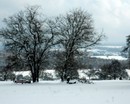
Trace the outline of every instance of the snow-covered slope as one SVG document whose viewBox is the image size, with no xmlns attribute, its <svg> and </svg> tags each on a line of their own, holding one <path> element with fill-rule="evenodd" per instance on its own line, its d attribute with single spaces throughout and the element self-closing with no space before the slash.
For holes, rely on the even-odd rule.
<svg viewBox="0 0 130 104">
<path fill-rule="evenodd" d="M 94 57 L 104 59 L 110 59 L 123 60 L 127 60 L 127 54 L 126 53 L 122 53 L 123 47 L 124 46 L 115 46 L 104 45 L 100 46 L 94 47 L 88 50 L 89 55 L 92 57 Z"/>
<path fill-rule="evenodd" d="M 62 83 L 59 81 L 53 81 L 43 82 L 31 84 L 15 84 L 12 82 L 0 82 L 0 104 L 130 104 L 130 98 L 129 100 L 130 94 L 130 81 L 121 81 L 117 80 L 119 81 L 95 81 L 94 84 L 80 84 L 82 83 L 73 84 L 69 85 L 71 84 Z"/>
</svg>

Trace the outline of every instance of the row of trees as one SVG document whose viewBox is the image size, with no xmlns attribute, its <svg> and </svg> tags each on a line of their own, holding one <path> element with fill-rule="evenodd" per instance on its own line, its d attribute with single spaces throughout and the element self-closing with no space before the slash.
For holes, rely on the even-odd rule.
<svg viewBox="0 0 130 104">
<path fill-rule="evenodd" d="M 123 79 L 127 79 L 129 78 L 128 74 L 126 70 L 128 66 L 127 65 L 127 61 L 110 60 L 101 59 L 96 59 L 96 58 L 91 60 L 96 61 L 98 62 L 95 63 L 94 61 L 95 65 L 92 65 L 91 67 L 91 65 L 84 70 L 82 71 L 90 78 L 88 79 L 99 80 L 97 79 L 102 80 L 111 80 L 115 79 L 114 80 L 118 79 L 122 80 Z M 92 61 L 91 64 L 93 64 Z M 97 63 L 100 62 L 102 63 Z"/>
<path fill-rule="evenodd" d="M 117 60 L 113 60 L 112 62 L 108 64 L 104 64 L 101 68 L 102 69 L 98 72 L 99 76 L 99 79 L 112 79 L 116 80 L 117 78 L 121 80 L 123 78 L 128 78 L 128 75 L 126 71 L 126 66 Z"/>
<path fill-rule="evenodd" d="M 4 19 L 6 26 L 0 30 L 0 34 L 5 40 L 5 44 L 6 50 L 10 55 L 8 56 L 7 63 L 7 68 L 10 69 L 19 69 L 30 70 L 32 76 L 33 82 L 38 82 L 39 76 L 39 71 L 44 68 L 45 63 L 47 63 L 47 59 L 48 53 L 54 46 L 58 48 L 60 47 L 63 51 L 62 54 L 57 54 L 63 56 L 62 58 L 57 60 L 57 64 L 56 66 L 60 71 L 61 76 L 63 80 L 68 76 L 72 76 L 74 72 L 75 74 L 78 67 L 75 63 L 78 61 L 78 56 L 80 55 L 79 50 L 83 48 L 87 48 L 95 45 L 99 43 L 101 40 L 103 36 L 102 34 L 96 34 L 94 26 L 92 16 L 87 12 L 80 9 L 76 9 L 69 12 L 65 15 L 61 15 L 57 17 L 52 19 L 44 18 L 44 16 L 39 11 L 39 7 L 37 6 L 31 6 L 27 8 L 26 7 L 25 11 L 21 11 L 12 16 L 8 18 Z"/>
</svg>

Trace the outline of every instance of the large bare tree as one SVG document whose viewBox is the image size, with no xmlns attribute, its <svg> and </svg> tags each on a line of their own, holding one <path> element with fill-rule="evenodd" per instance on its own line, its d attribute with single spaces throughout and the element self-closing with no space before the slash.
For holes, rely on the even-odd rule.
<svg viewBox="0 0 130 104">
<path fill-rule="evenodd" d="M 11 60 L 10 66 L 15 66 L 15 68 L 27 69 L 31 71 L 33 82 L 38 82 L 39 74 L 39 70 L 43 68 L 42 66 L 43 66 L 45 59 L 46 56 L 48 51 L 53 45 L 57 44 L 57 42 L 55 38 L 55 34 L 51 31 L 51 27 L 49 22 L 47 23 L 45 18 L 43 18 L 43 16 L 39 11 L 39 7 L 37 6 L 31 6 L 27 8 L 26 7 L 25 11 L 21 11 L 18 13 L 6 19 L 4 19 L 5 24 L 6 24 L 5 28 L 3 28 L 0 30 L 0 34 L 4 37 L 6 42 L 5 41 L 6 48 L 9 52 L 11 56 L 10 57 L 9 59 Z"/>
<path fill-rule="evenodd" d="M 103 34 L 99 34 L 95 32 L 95 29 L 92 17 L 89 13 L 80 9 L 75 9 L 65 14 L 67 15 L 57 17 L 55 20 L 54 24 L 56 25 L 54 31 L 58 33 L 59 35 L 58 39 L 59 37 L 61 40 L 61 47 L 63 48 L 64 52 L 64 60 L 62 59 L 63 64 L 62 65 L 61 77 L 66 76 L 64 77 L 71 76 L 73 77 L 74 73 L 76 73 L 78 66 L 76 66 L 76 60 L 79 61 L 76 59 L 79 54 L 80 49 L 85 49 L 89 47 L 93 46 L 99 43 L 101 40 L 103 36 Z"/>
</svg>

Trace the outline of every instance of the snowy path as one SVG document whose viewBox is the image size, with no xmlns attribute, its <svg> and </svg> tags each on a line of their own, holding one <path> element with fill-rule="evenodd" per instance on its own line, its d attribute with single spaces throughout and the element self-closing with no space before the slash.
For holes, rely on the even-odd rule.
<svg viewBox="0 0 130 104">
<path fill-rule="evenodd" d="M 130 104 L 130 81 L 95 81 L 95 84 L 83 84 L 77 83 L 79 84 L 69 85 L 64 83 L 56 82 L 47 82 L 49 83 L 43 82 L 32 84 L 14 84 L 13 82 L 7 81 L 9 82 L 0 82 L 0 104 Z"/>
</svg>

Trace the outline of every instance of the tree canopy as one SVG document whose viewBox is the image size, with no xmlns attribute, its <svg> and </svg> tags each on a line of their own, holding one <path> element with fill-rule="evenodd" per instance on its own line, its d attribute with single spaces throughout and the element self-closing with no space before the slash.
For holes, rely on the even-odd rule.
<svg viewBox="0 0 130 104">
<path fill-rule="evenodd" d="M 72 76 L 77 73 L 78 66 L 77 65 L 78 59 L 76 59 L 80 54 L 80 49 L 85 48 L 83 49 L 93 46 L 97 44 L 102 40 L 103 34 L 98 34 L 95 30 L 92 17 L 89 13 L 80 9 L 75 9 L 69 12 L 65 15 L 63 15 L 59 16 L 54 19 L 43 18 L 45 17 L 39 11 L 39 7 L 37 6 L 31 6 L 22 11 L 21 11 L 12 16 L 8 18 L 4 19 L 6 26 L 0 30 L 0 35 L 2 35 L 6 41 L 5 43 L 6 49 L 11 54 L 8 58 L 8 66 L 17 69 L 17 68 L 30 70 L 32 76 L 33 82 L 37 82 L 39 78 L 39 71 L 44 68 L 44 64 L 46 63 L 46 58 L 50 49 L 51 48 L 55 45 L 59 44 L 63 49 L 64 50 L 61 56 L 63 56 L 62 60 L 59 60 L 62 62 L 57 65 L 61 66 L 61 68 L 62 76 L 63 74 L 67 76 Z"/>
<path fill-rule="evenodd" d="M 45 58 L 49 49 L 50 48 L 54 45 L 58 43 L 57 42 L 54 38 L 55 38 L 55 34 L 51 32 L 51 31 L 50 27 L 45 18 L 41 17 L 43 16 L 39 11 L 38 12 L 39 8 L 38 6 L 33 6 L 26 8 L 26 10 L 25 11 L 21 11 L 10 17 L 6 19 L 4 19 L 4 21 L 6 25 L 6 27 L 1 29 L 0 32 L 0 34 L 4 37 L 6 41 L 5 46 L 6 44 L 6 49 L 10 52 L 11 56 L 10 57 L 10 62 L 11 60 L 10 66 L 15 66 L 16 69 L 16 66 L 23 69 L 28 69 L 31 71 L 33 82 L 34 82 L 38 81 L 39 75 L 39 70 L 44 67 L 42 67 L 46 58 Z"/>
<path fill-rule="evenodd" d="M 61 69 L 63 70 L 62 72 L 67 76 L 71 76 L 75 75 L 74 73 L 76 72 L 78 68 L 76 60 L 76 57 L 81 54 L 79 54 L 81 49 L 85 49 L 89 47 L 93 46 L 99 43 L 104 36 L 101 32 L 101 34 L 98 34 L 95 30 L 94 24 L 93 21 L 91 14 L 90 14 L 86 11 L 79 9 L 75 9 L 69 12 L 65 15 L 61 15 L 57 17 L 53 23 L 54 23 L 55 27 L 57 27 L 54 31 L 58 33 L 61 41 L 61 46 L 64 50 L 63 55 L 64 56 L 64 60 L 60 60 L 63 62 L 62 67 Z"/>
</svg>

